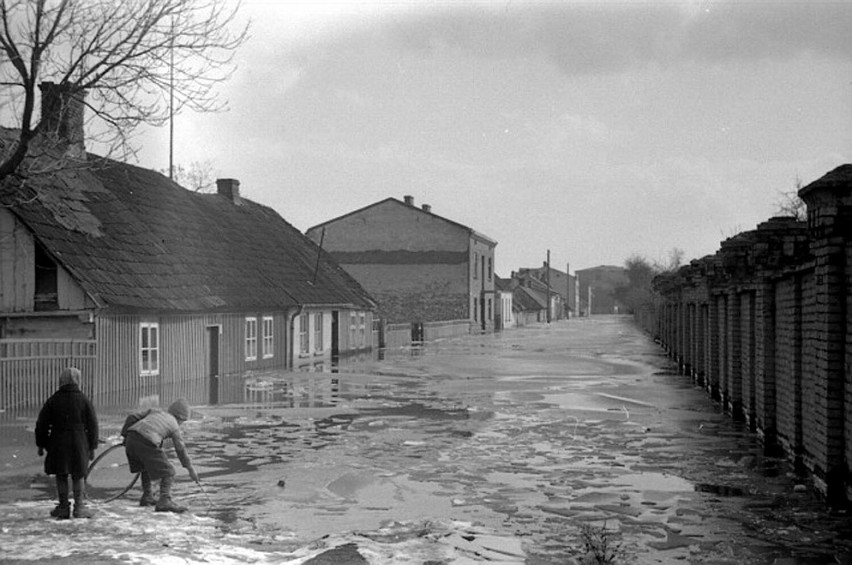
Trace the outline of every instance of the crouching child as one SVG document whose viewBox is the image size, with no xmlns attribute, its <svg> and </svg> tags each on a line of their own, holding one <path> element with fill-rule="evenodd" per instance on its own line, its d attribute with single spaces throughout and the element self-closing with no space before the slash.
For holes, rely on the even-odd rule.
<svg viewBox="0 0 852 565">
<path fill-rule="evenodd" d="M 126 455 L 131 473 L 140 473 L 143 492 L 139 506 L 155 506 L 155 511 L 181 513 L 187 511 L 186 507 L 178 505 L 172 500 L 171 491 L 175 475 L 175 470 L 163 448 L 164 439 L 171 439 L 177 455 L 182 465 L 188 472 L 193 481 L 198 482 L 198 476 L 186 451 L 180 429 L 181 424 L 189 418 L 190 410 L 186 400 L 181 398 L 173 402 L 166 411 L 158 408 L 147 409 L 128 415 L 121 431 L 124 441 Z M 155 500 L 153 494 L 153 481 L 159 480 L 159 499 Z"/>
</svg>

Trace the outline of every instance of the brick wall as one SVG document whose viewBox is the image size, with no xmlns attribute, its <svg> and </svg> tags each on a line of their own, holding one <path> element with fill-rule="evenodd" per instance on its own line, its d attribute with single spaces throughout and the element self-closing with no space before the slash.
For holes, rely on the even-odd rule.
<svg viewBox="0 0 852 565">
<path fill-rule="evenodd" d="M 670 356 L 734 418 L 744 418 L 769 451 L 781 451 L 812 477 L 815 486 L 832 506 L 852 500 L 852 317 L 852 165 L 842 165 L 799 191 L 808 208 L 808 223 L 791 218 L 774 218 L 724 241 L 715 254 L 694 261 L 676 271 L 658 276 L 654 282 L 659 306 L 653 330 Z"/>
</svg>

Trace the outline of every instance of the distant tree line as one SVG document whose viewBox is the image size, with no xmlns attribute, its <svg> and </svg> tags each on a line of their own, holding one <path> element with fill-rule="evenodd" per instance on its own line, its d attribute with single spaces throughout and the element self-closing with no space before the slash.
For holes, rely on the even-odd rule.
<svg viewBox="0 0 852 565">
<path fill-rule="evenodd" d="M 625 268 L 628 282 L 617 287 L 612 291 L 615 298 L 627 307 L 629 313 L 635 313 L 647 309 L 656 310 L 657 300 L 652 284 L 653 279 L 660 274 L 677 270 L 683 264 L 684 250 L 677 248 L 673 248 L 665 261 L 654 261 L 636 253 L 625 260 Z"/>
</svg>

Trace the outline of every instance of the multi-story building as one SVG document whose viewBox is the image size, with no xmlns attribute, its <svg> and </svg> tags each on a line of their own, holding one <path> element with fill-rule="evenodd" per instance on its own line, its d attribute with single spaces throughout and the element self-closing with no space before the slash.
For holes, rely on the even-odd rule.
<svg viewBox="0 0 852 565">
<path fill-rule="evenodd" d="M 493 330 L 495 315 L 495 241 L 469 227 L 433 213 L 429 205 L 415 206 L 413 197 L 405 196 L 403 201 L 393 198 L 388 198 L 315 226 L 307 230 L 306 235 L 328 252 L 377 302 L 377 317 L 390 324 L 412 324 L 412 340 L 429 339 L 429 328 L 442 324 L 444 334 Z"/>
</svg>

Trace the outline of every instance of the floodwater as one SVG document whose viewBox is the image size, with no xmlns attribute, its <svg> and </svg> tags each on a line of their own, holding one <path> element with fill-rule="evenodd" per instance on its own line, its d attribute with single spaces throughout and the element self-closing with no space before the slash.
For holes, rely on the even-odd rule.
<svg viewBox="0 0 852 565">
<path fill-rule="evenodd" d="M 852 562 L 852 525 L 848 516 L 830 513 L 805 479 L 796 476 L 784 460 L 765 456 L 755 438 L 732 421 L 687 378 L 676 375 L 658 347 L 623 317 L 595 317 L 430 343 L 425 346 L 383 352 L 382 358 L 338 367 L 337 372 L 289 373 L 249 383 L 245 404 L 194 408 L 193 419 L 185 424 L 188 445 L 202 480 L 195 486 L 180 469 L 174 495 L 192 511 L 183 515 L 161 514 L 136 506 L 139 488 L 112 502 L 103 502 L 113 487 L 131 482 L 118 449 L 93 471 L 90 495 L 97 515 L 91 520 L 55 521 L 47 516 L 54 504 L 51 478 L 43 477 L 32 440 L 32 418 L 3 424 L 0 463 L 0 562 L 161 563 L 285 563 L 315 565 L 406 564 L 431 565 L 486 563 L 545 565 L 592 563 L 654 564 L 659 563 L 812 565 Z M 122 415 L 102 414 L 102 428 L 114 443 Z"/>
</svg>

